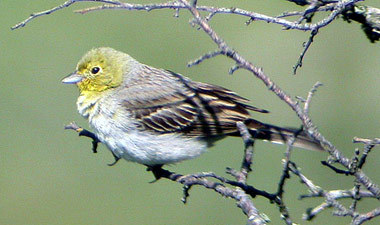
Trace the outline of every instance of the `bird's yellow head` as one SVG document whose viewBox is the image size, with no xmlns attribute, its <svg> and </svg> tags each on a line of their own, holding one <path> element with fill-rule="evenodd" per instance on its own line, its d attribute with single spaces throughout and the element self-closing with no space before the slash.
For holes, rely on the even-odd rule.
<svg viewBox="0 0 380 225">
<path fill-rule="evenodd" d="M 122 52 L 117 51 L 111 48 L 105 47 L 100 48 L 96 48 L 91 50 L 84 55 L 77 65 L 76 71 L 63 79 L 62 82 L 69 84 L 77 84 L 79 89 L 82 94 L 88 92 L 102 92 L 111 88 L 117 87 L 121 85 L 123 80 L 123 74 L 128 73 L 130 65 L 129 64 L 132 58 L 128 55 Z"/>
</svg>

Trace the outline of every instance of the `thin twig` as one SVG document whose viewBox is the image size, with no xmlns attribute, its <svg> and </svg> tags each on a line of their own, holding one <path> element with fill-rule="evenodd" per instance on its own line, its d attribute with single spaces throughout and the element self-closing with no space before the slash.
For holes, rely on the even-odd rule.
<svg viewBox="0 0 380 225">
<path fill-rule="evenodd" d="M 317 30 L 318 29 L 326 26 L 332 22 L 346 7 L 353 5 L 353 4 L 363 0 L 348 0 L 336 2 L 334 9 L 331 14 L 319 22 L 312 24 L 299 24 L 277 17 L 273 17 L 258 13 L 252 12 L 238 8 L 229 8 L 205 6 L 196 6 L 196 10 L 217 14 L 232 14 L 247 17 L 254 20 L 263 21 L 280 25 L 287 29 L 293 29 L 307 31 Z M 48 10 L 34 13 L 28 18 L 12 27 L 12 29 L 23 27 L 32 20 L 40 16 L 50 14 L 63 8 L 66 8 L 77 2 L 92 2 L 105 3 L 104 5 L 86 8 L 81 10 L 76 10 L 75 12 L 83 14 L 94 11 L 100 10 L 113 9 L 136 10 L 141 10 L 148 11 L 160 9 L 187 9 L 191 7 L 189 3 L 184 4 L 183 1 L 169 1 L 165 3 L 149 4 L 131 4 L 118 1 L 100 0 L 70 0 L 63 3 L 63 4 Z"/>
<path fill-rule="evenodd" d="M 355 184 L 353 190 L 353 200 L 349 208 L 350 210 L 355 211 L 356 211 L 357 207 L 357 204 L 360 199 L 361 199 L 360 192 L 360 183 L 355 180 Z"/>
<path fill-rule="evenodd" d="M 243 122 L 237 122 L 237 127 L 244 142 L 245 146 L 245 152 L 241 168 L 241 172 L 243 176 L 239 179 L 238 180 L 239 182 L 246 183 L 248 177 L 248 173 L 252 170 L 251 167 L 254 150 L 253 145 L 254 145 L 254 141 L 248 130 L 248 129 Z"/>
<path fill-rule="evenodd" d="M 291 152 L 295 141 L 295 137 L 291 137 L 287 142 L 287 149 L 285 153 L 285 159 L 283 159 L 283 171 L 278 185 L 278 189 L 276 195 L 279 200 L 279 202 L 278 207 L 283 219 L 285 220 L 286 224 L 291 225 L 293 224 L 292 220 L 291 220 L 289 212 L 284 202 L 284 198 L 283 197 L 285 185 L 286 180 L 290 178 L 289 171 L 289 167 Z"/>
<path fill-rule="evenodd" d="M 328 191 L 329 196 L 333 196 L 334 199 L 340 199 L 349 198 L 353 199 L 355 195 L 355 189 L 353 188 L 349 190 L 332 190 Z M 320 197 L 324 197 L 323 194 L 323 192 L 320 192 L 316 193 L 312 193 L 301 195 L 300 194 L 299 199 L 310 198 Z M 363 198 L 374 198 L 374 196 L 371 192 L 362 190 L 359 190 L 359 191 L 358 195 Z"/>
<path fill-rule="evenodd" d="M 330 164 L 329 162 L 325 161 L 321 161 L 321 164 L 325 166 L 326 166 L 331 169 L 338 174 L 343 174 L 347 176 L 349 175 L 353 175 L 353 172 L 349 170 L 343 170 L 336 167 Z"/>
<path fill-rule="evenodd" d="M 380 145 L 380 138 L 369 139 L 363 138 L 354 137 L 353 140 L 354 143 L 362 143 L 370 145 Z"/>
<path fill-rule="evenodd" d="M 300 172 L 295 163 L 291 162 L 289 164 L 289 168 L 291 172 L 298 176 L 301 180 L 308 188 L 311 193 L 325 197 L 325 202 L 318 206 L 313 209 L 309 209 L 306 213 L 303 218 L 307 220 L 311 220 L 313 218 L 319 213 L 323 211 L 324 209 L 332 207 L 336 210 L 336 215 L 343 216 L 349 216 L 353 217 L 357 215 L 354 211 L 347 209 L 340 203 L 336 200 L 335 196 L 334 196 L 329 192 L 324 191 L 323 189 L 318 186 L 314 185 L 313 182 Z"/>
<path fill-rule="evenodd" d="M 309 10 L 309 13 L 313 13 L 327 11 L 333 11 L 336 3 L 331 3 L 324 6 L 317 8 L 315 8 L 311 10 Z M 296 16 L 301 16 L 306 12 L 304 11 L 294 11 L 290 12 L 285 12 L 275 17 L 278 18 L 282 18 Z"/>
<path fill-rule="evenodd" d="M 363 153 L 358 163 L 358 168 L 361 169 L 365 163 L 368 155 L 371 151 L 376 145 L 380 145 L 380 138 L 371 139 L 367 139 L 355 137 L 353 140 L 354 143 L 365 143 Z"/>
<path fill-rule="evenodd" d="M 115 4 L 117 5 L 121 3 L 116 1 L 103 0 L 99 1 L 100 0 L 68 0 L 62 4 L 53 8 L 43 11 L 35 13 L 32 13 L 28 18 L 21 22 L 17 24 L 10 28 L 13 30 L 18 28 L 23 27 L 32 20 L 36 18 L 41 16 L 48 15 L 54 12 L 68 7 L 73 4 L 77 2 L 94 2 L 94 1 L 106 3 L 111 4 Z"/>
<path fill-rule="evenodd" d="M 352 225 L 359 225 L 376 217 L 380 216 L 380 207 L 377 208 L 371 211 L 364 214 L 362 214 L 358 216 L 352 221 Z"/>
<path fill-rule="evenodd" d="M 318 29 L 314 29 L 316 30 L 312 30 L 308 41 L 305 43 L 304 44 L 304 48 L 298 59 L 297 63 L 293 67 L 293 74 L 295 75 L 297 71 L 298 67 L 302 67 L 303 61 L 303 59 L 305 55 L 312 43 L 314 38 L 318 33 Z"/>
<path fill-rule="evenodd" d="M 49 14 L 71 5 L 76 2 L 97 2 L 106 3 L 103 5 L 84 9 L 77 12 L 85 13 L 97 10 L 108 9 L 142 10 L 149 11 L 156 9 L 178 9 L 187 9 L 192 13 L 195 23 L 208 34 L 213 41 L 218 45 L 218 50 L 211 54 L 202 56 L 200 62 L 220 54 L 224 54 L 234 60 L 239 69 L 243 68 L 251 72 L 257 77 L 273 92 L 293 109 L 302 122 L 305 129 L 314 140 L 319 141 L 332 157 L 348 170 L 341 170 L 329 164 L 327 165 L 337 171 L 342 171 L 350 175 L 354 175 L 357 182 L 355 186 L 353 195 L 354 201 L 350 209 L 346 209 L 331 192 L 325 191 L 317 186 L 302 174 L 293 162 L 288 158 L 287 162 L 289 170 L 300 178 L 314 195 L 321 195 L 326 199 L 324 203 L 315 209 L 312 217 L 327 207 L 332 207 L 336 210 L 333 214 L 341 216 L 351 216 L 354 221 L 366 221 L 380 214 L 380 209 L 376 209 L 366 214 L 359 215 L 355 210 L 358 198 L 362 197 L 360 188 L 362 184 L 369 192 L 362 192 L 372 195 L 372 197 L 380 199 L 380 189 L 363 173 L 361 169 L 369 152 L 376 144 L 380 143 L 379 139 L 375 139 L 370 143 L 366 142 L 361 159 L 357 164 L 352 160 L 346 157 L 320 133 L 310 119 L 308 111 L 311 97 L 314 91 L 310 92 L 308 98 L 305 102 L 305 106 L 302 110 L 298 104 L 269 78 L 262 70 L 246 60 L 219 37 L 207 22 L 215 15 L 219 13 L 240 15 L 248 17 L 252 20 L 260 20 L 281 25 L 288 29 L 311 30 L 311 35 L 294 69 L 294 74 L 298 67 L 302 66 L 302 61 L 305 54 L 319 29 L 329 24 L 348 7 L 361 0 L 344 0 L 328 3 L 334 4 L 331 14 L 315 24 L 299 24 L 279 18 L 270 17 L 236 8 L 220 8 L 205 6 L 198 6 L 194 0 L 190 2 L 184 0 L 155 4 L 132 4 L 115 1 L 97 0 L 70 0 L 61 5 L 48 10 L 33 14 L 21 23 L 15 25 L 12 29 L 16 29 L 24 26 L 32 20 L 40 16 Z M 184 202 L 188 196 L 190 188 L 194 185 L 201 185 L 236 200 L 243 211 L 248 217 L 248 224 L 263 224 L 267 221 L 260 215 L 249 197 L 258 195 L 253 187 L 245 184 L 251 162 L 252 156 L 246 145 L 246 153 L 243 162 L 247 161 L 248 166 L 243 165 L 241 171 L 232 170 L 228 171 L 239 181 L 230 181 L 211 173 L 199 174 L 185 176 L 162 169 L 163 177 L 184 184 Z M 283 200 L 276 195 L 265 193 L 262 195 L 281 205 Z M 303 12 L 302 16 L 312 13 L 320 8 L 315 6 Z M 85 136 L 95 139 L 89 133 L 83 132 L 77 128 L 76 131 Z M 209 17 L 203 18 L 198 11 L 210 12 Z M 206 177 L 211 177 L 223 182 L 221 183 L 210 181 Z M 226 187 L 224 183 L 239 187 L 234 189 Z M 281 182 L 281 188 L 285 183 L 285 177 Z M 93 150 L 95 153 L 97 148 L 93 146 Z M 364 143 L 362 139 L 357 141 Z M 365 218 L 360 220 L 357 218 Z"/>
<path fill-rule="evenodd" d="M 231 75 L 235 72 L 240 69 L 240 66 L 236 65 L 232 67 L 229 69 L 229 74 Z"/>
<path fill-rule="evenodd" d="M 224 52 L 220 50 L 216 50 L 216 51 L 209 52 L 192 61 L 187 64 L 188 67 L 193 67 L 191 66 L 197 65 L 204 61 L 204 60 L 212 58 L 217 56 L 220 55 L 224 54 Z"/>
<path fill-rule="evenodd" d="M 311 2 L 309 6 L 304 11 L 301 16 L 296 22 L 299 24 L 301 24 L 303 20 L 306 20 L 306 22 L 311 22 L 311 19 L 314 14 L 323 3 L 317 0 L 313 0 L 309 1 Z"/>
<path fill-rule="evenodd" d="M 319 205 L 313 208 L 311 208 L 307 209 L 305 213 L 303 215 L 302 219 L 305 220 L 309 221 L 313 219 L 316 215 L 320 213 L 324 210 L 330 207 L 331 207 L 331 205 L 325 202 L 324 202 Z"/>
<path fill-rule="evenodd" d="M 237 204 L 248 217 L 247 224 L 254 225 L 260 225 L 268 223 L 267 218 L 264 218 L 258 211 L 249 197 L 251 195 L 246 193 L 243 189 L 239 188 L 231 189 L 233 188 L 226 187 L 223 183 L 231 184 L 236 187 L 242 187 L 252 192 L 257 192 L 255 195 L 261 194 L 262 196 L 266 196 L 266 193 L 256 189 L 239 181 L 237 182 L 231 181 L 217 175 L 211 172 L 205 172 L 193 174 L 185 175 L 178 174 L 164 169 L 161 166 L 148 168 L 152 171 L 157 178 L 164 178 L 180 183 L 184 185 L 183 190 L 183 195 L 182 200 L 185 204 L 189 195 L 189 191 L 191 187 L 195 185 L 199 185 L 204 187 L 208 189 L 211 189 L 225 197 L 229 197 L 237 201 Z M 84 129 L 80 127 L 74 122 L 64 127 L 66 129 L 74 130 L 81 133 Z M 82 135 L 90 138 L 94 140 L 93 137 L 97 137 L 91 131 L 87 131 L 89 135 Z M 211 181 L 205 178 L 214 178 L 222 182 L 222 183 Z"/>
<path fill-rule="evenodd" d="M 93 153 L 97 153 L 98 143 L 100 143 L 101 142 L 95 134 L 79 126 L 74 122 L 71 122 L 71 123 L 65 126 L 64 129 L 75 130 L 77 133 L 78 131 L 79 136 L 83 136 L 88 137 L 92 139 L 92 149 Z M 109 166 L 114 166 L 121 158 L 118 156 L 112 151 L 111 152 L 114 158 L 114 162 L 106 164 Z"/>
<path fill-rule="evenodd" d="M 78 131 L 79 136 L 84 136 L 88 137 L 92 139 L 92 149 L 93 153 L 97 153 L 97 150 L 98 144 L 100 141 L 96 136 L 95 134 L 85 129 L 84 129 L 76 124 L 75 122 L 71 122 L 71 123 L 65 126 L 64 129 L 75 130 L 77 133 Z"/>
<path fill-rule="evenodd" d="M 312 97 L 319 87 L 323 85 L 322 83 L 318 81 L 318 82 L 315 83 L 312 88 L 309 92 L 306 101 L 305 99 L 304 108 L 304 113 L 307 115 L 309 115 L 309 111 Z"/>
<path fill-rule="evenodd" d="M 189 5 L 187 1 L 183 0 L 178 0 L 189 9 L 198 24 L 210 37 L 218 46 L 220 50 L 224 51 L 226 55 L 233 59 L 241 67 L 253 73 L 258 78 L 273 92 L 283 101 L 288 104 L 297 115 L 302 122 L 305 129 L 312 138 L 320 143 L 327 151 L 330 155 L 339 161 L 340 164 L 349 169 L 351 165 L 351 160 L 346 157 L 330 142 L 321 134 L 313 123 L 308 115 L 304 113 L 304 112 L 296 102 L 279 87 L 265 74 L 261 68 L 255 66 L 243 58 L 240 54 L 235 51 L 222 39 L 219 36 L 202 17 L 197 9 Z M 380 198 L 380 188 L 367 176 L 360 170 L 359 170 L 353 174 L 367 189 Z M 329 20 L 332 20 L 342 12 L 344 8 L 354 3 L 350 1 L 342 1 L 337 4 L 336 9 L 328 18 L 324 19 L 322 23 L 329 23 Z"/>
</svg>

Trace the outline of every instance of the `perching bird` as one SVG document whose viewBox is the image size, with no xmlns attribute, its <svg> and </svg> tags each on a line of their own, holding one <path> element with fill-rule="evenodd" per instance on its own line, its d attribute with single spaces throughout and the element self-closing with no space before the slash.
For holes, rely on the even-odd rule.
<svg viewBox="0 0 380 225">
<path fill-rule="evenodd" d="M 102 47 L 91 50 L 83 56 L 76 68 L 75 72 L 64 78 L 62 82 L 68 84 L 76 84 L 81 92 L 77 102 L 77 107 L 80 114 L 87 118 L 98 139 L 108 147 L 117 158 L 122 158 L 152 167 L 175 163 L 197 157 L 216 141 L 227 136 L 240 136 L 236 123 L 240 121 L 247 126 L 253 138 L 265 140 L 277 143 L 285 143 L 298 130 L 294 129 L 283 128 L 263 123 L 251 118 L 249 111 L 264 113 L 269 112 L 246 104 L 248 100 L 223 87 L 194 81 L 177 73 L 144 65 L 125 53 L 106 47 Z M 296 136 L 294 146 L 314 150 L 323 150 L 321 146 L 310 138 L 303 131 Z"/>
</svg>

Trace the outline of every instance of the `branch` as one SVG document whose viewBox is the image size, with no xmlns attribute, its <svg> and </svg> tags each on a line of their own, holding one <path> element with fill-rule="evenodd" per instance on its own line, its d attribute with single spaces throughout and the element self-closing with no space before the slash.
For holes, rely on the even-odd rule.
<svg viewBox="0 0 380 225">
<path fill-rule="evenodd" d="M 303 217 L 306 220 L 310 220 L 314 218 L 317 214 L 321 212 L 325 209 L 332 207 L 336 209 L 341 214 L 349 215 L 353 217 L 357 214 L 351 210 L 346 209 L 345 207 L 334 198 L 336 196 L 332 196 L 330 192 L 327 192 L 318 186 L 314 185 L 314 183 L 301 173 L 299 169 L 297 167 L 295 163 L 291 162 L 289 166 L 291 172 L 298 176 L 301 180 L 302 183 L 304 183 L 312 194 L 325 197 L 325 202 L 318 206 L 313 209 L 307 210 Z"/>
<path fill-rule="evenodd" d="M 89 131 L 78 126 L 75 122 L 71 122 L 71 123 L 65 126 L 64 129 L 72 130 L 76 131 L 79 135 L 80 136 L 84 136 L 88 137 L 92 139 L 92 149 L 93 153 L 97 153 L 97 150 L 98 144 L 100 141 L 96 136 L 95 134 Z"/>
<path fill-rule="evenodd" d="M 378 216 L 380 216 L 380 207 L 378 208 L 377 208 L 367 213 L 363 214 L 362 214 L 358 216 L 352 221 L 352 225 L 358 225 L 363 224 L 363 223 L 372 219 Z"/>
<path fill-rule="evenodd" d="M 238 64 L 240 68 L 243 68 L 251 72 L 267 86 L 269 90 L 276 94 L 281 100 L 288 104 L 297 115 L 302 122 L 305 129 L 312 138 L 317 141 L 327 150 L 329 154 L 337 160 L 340 164 L 349 169 L 352 161 L 346 157 L 329 141 L 320 133 L 307 114 L 305 114 L 298 104 L 278 86 L 264 73 L 262 69 L 257 67 L 243 58 L 241 55 L 228 46 L 226 42 L 222 39 L 219 36 L 201 16 L 199 12 L 196 8 L 192 7 L 184 0 L 179 0 L 188 7 L 198 25 L 202 28 L 217 45 L 221 51 L 226 52 L 226 54 Z M 371 179 L 359 170 L 353 174 L 359 182 L 363 184 L 367 189 L 380 198 L 380 190 L 378 186 L 370 180 Z M 343 9 L 341 7 L 345 6 L 348 2 L 342 2 L 338 8 L 340 13 Z"/>
<path fill-rule="evenodd" d="M 116 1 L 100 0 L 102 1 L 96 0 L 68 0 L 62 4 L 51 9 L 35 13 L 32 13 L 28 18 L 21 22 L 11 27 L 12 30 L 17 29 L 21 27 L 23 27 L 32 20 L 36 18 L 41 16 L 48 15 L 54 12 L 68 7 L 73 4 L 77 2 L 101 2 L 111 4 L 120 4 L 120 3 Z"/>
<path fill-rule="evenodd" d="M 361 24 L 361 27 L 364 32 L 369 40 L 373 43 L 380 40 L 380 9 L 368 6 L 359 6 L 353 5 L 343 12 L 343 17 L 346 21 L 350 22 L 351 20 L 357 22 Z"/>
<path fill-rule="evenodd" d="M 263 70 L 244 58 L 224 41 L 211 27 L 208 22 L 217 14 L 232 14 L 247 17 L 252 21 L 259 20 L 281 25 L 286 29 L 293 29 L 307 31 L 312 31 L 311 35 L 302 52 L 294 71 L 302 65 L 302 61 L 313 40 L 319 29 L 329 24 L 341 14 L 347 13 L 359 0 L 347 0 L 324 2 L 318 1 L 290 0 L 298 4 L 310 5 L 305 11 L 292 14 L 302 16 L 295 23 L 281 18 L 292 15 L 290 14 L 282 17 L 272 17 L 236 8 L 221 8 L 206 6 L 198 6 L 195 0 L 189 1 L 181 0 L 155 4 L 133 4 L 116 1 L 96 0 L 71 0 L 49 10 L 33 14 L 25 20 L 11 28 L 16 29 L 24 26 L 32 20 L 40 16 L 46 15 L 67 7 L 77 2 L 97 2 L 105 4 L 76 11 L 82 14 L 98 10 L 111 9 L 138 10 L 148 11 L 159 9 L 175 9 L 177 16 L 180 9 L 185 9 L 190 11 L 193 17 L 192 23 L 198 24 L 200 28 L 205 32 L 218 47 L 216 51 L 207 53 L 188 65 L 190 66 L 198 64 L 208 59 L 222 54 L 232 59 L 236 65 L 230 70 L 231 74 L 238 69 L 245 69 L 262 81 L 267 88 L 283 101 L 297 114 L 309 136 L 322 145 L 330 155 L 331 160 L 343 166 L 347 170 L 341 170 L 330 164 L 326 163 L 330 168 L 337 172 L 341 172 L 355 177 L 355 185 L 352 196 L 354 200 L 350 208 L 346 208 L 339 202 L 335 192 L 331 191 L 326 191 L 316 185 L 299 171 L 295 163 L 290 161 L 291 146 L 294 139 L 289 142 L 284 161 L 283 173 L 280 180 L 276 194 L 271 194 L 246 184 L 248 174 L 251 170 L 254 143 L 247 129 L 243 123 L 237 123 L 238 127 L 245 144 L 245 152 L 241 170 L 228 169 L 227 173 L 235 177 L 236 181 L 229 180 L 211 173 L 204 173 L 185 175 L 177 174 L 158 167 L 149 168 L 156 177 L 169 179 L 184 185 L 184 197 L 182 201 L 186 202 L 191 186 L 200 185 L 213 190 L 222 195 L 236 200 L 238 205 L 248 217 L 248 224 L 264 224 L 268 221 L 260 214 L 251 201 L 250 195 L 253 199 L 256 195 L 264 196 L 277 204 L 288 225 L 292 223 L 282 198 L 286 181 L 289 177 L 289 171 L 298 176 L 311 192 L 311 197 L 317 196 L 326 198 L 324 202 L 315 208 L 308 211 L 307 218 L 311 219 L 320 212 L 327 208 L 335 208 L 335 215 L 352 217 L 355 224 L 359 224 L 380 214 L 378 208 L 366 214 L 360 214 L 356 212 L 356 203 L 363 193 L 369 197 L 380 199 L 380 188 L 369 179 L 361 170 L 366 161 L 366 158 L 375 145 L 379 144 L 379 139 L 357 139 L 353 140 L 365 144 L 362 156 L 359 160 L 359 152 L 352 160 L 346 157 L 329 141 L 321 134 L 313 123 L 309 115 L 309 109 L 312 95 L 320 84 L 318 82 L 309 93 L 303 109 L 300 107 L 297 101 L 287 94 L 266 75 Z M 81 135 L 93 138 L 93 152 L 95 153 L 99 141 L 93 133 L 78 127 L 71 126 L 67 128 L 75 130 Z M 310 24 L 300 24 L 305 20 L 311 23 L 311 15 L 321 10 L 332 11 L 328 16 L 316 23 Z M 348 195 L 342 190 L 339 198 L 343 198 Z M 205 17 L 201 16 L 200 11 L 210 13 Z M 375 25 L 371 32 L 378 33 L 375 21 Z M 377 10 L 372 10 L 372 15 L 378 16 Z M 207 178 L 216 178 L 219 182 L 211 181 Z M 365 187 L 368 191 L 360 190 L 361 186 Z M 231 184 L 234 188 L 228 187 L 224 184 Z M 115 164 L 119 159 L 114 154 L 115 160 Z"/>
<path fill-rule="evenodd" d="M 209 52 L 203 55 L 197 59 L 188 63 L 187 66 L 189 67 L 193 67 L 191 66 L 197 65 L 204 61 L 204 60 L 212 58 L 217 56 L 220 55 L 224 54 L 224 52 L 220 50 L 216 50 L 216 51 Z"/>
<path fill-rule="evenodd" d="M 253 12 L 238 8 L 227 8 L 207 6 L 200 6 L 196 5 L 197 10 L 211 13 L 211 17 L 217 14 L 230 14 L 242 16 L 259 21 L 263 21 L 280 25 L 287 29 L 293 29 L 307 31 L 312 31 L 326 26 L 330 23 L 346 8 L 362 0 L 348 0 L 344 1 L 340 1 L 335 4 L 331 14 L 324 19 L 314 24 L 301 24 L 283 19 L 279 17 L 273 17 L 258 13 Z M 94 11 L 110 9 L 139 10 L 149 11 L 161 9 L 188 9 L 192 6 L 186 2 L 186 4 L 181 1 L 169 1 L 165 3 L 149 4 L 134 4 L 117 1 L 101 0 L 70 0 L 58 6 L 51 9 L 31 14 L 30 17 L 12 27 L 13 30 L 24 26 L 32 20 L 40 16 L 47 15 L 57 11 L 61 9 L 66 8 L 77 2 L 93 2 L 104 3 L 104 5 L 86 8 L 81 10 L 76 10 L 75 12 L 83 14 Z"/>
<path fill-rule="evenodd" d="M 161 178 L 164 178 L 180 183 L 184 185 L 184 193 L 183 202 L 186 203 L 186 200 L 189 195 L 188 191 L 191 187 L 195 185 L 199 185 L 204 187 L 208 189 L 211 189 L 225 197 L 231 198 L 237 201 L 237 204 L 247 216 L 248 218 L 247 224 L 265 224 L 269 221 L 261 216 L 258 211 L 247 194 L 243 190 L 239 189 L 232 189 L 225 186 L 221 183 L 214 182 L 203 178 L 208 177 L 213 177 L 224 181 L 224 179 L 217 176 L 212 173 L 204 173 L 185 175 L 177 174 L 163 169 L 160 167 L 157 169 L 160 171 L 155 171 L 155 173 L 161 173 Z"/>
<path fill-rule="evenodd" d="M 281 177 L 279 182 L 277 191 L 276 195 L 277 203 L 279 207 L 280 212 L 286 223 L 286 224 L 291 225 L 293 224 L 292 219 L 291 221 L 290 215 L 286 206 L 283 199 L 283 194 L 285 193 L 284 189 L 285 187 L 285 183 L 287 179 L 290 179 L 289 171 L 290 171 L 289 165 L 291 161 L 290 160 L 292 148 L 295 141 L 295 137 L 293 137 L 288 140 L 287 147 L 287 149 L 285 153 L 285 159 L 283 159 L 283 169 Z"/>
<path fill-rule="evenodd" d="M 358 164 L 358 168 L 361 169 L 364 164 L 365 164 L 366 160 L 367 157 L 370 152 L 376 145 L 380 145 L 380 138 L 370 139 L 359 138 L 355 137 L 353 141 L 355 143 L 365 143 L 363 153 Z"/>
<path fill-rule="evenodd" d="M 355 193 L 356 194 L 354 189 L 349 189 L 351 190 L 334 190 L 328 191 L 329 196 L 333 196 L 334 199 L 353 198 L 355 197 Z M 320 197 L 324 197 L 322 193 L 320 192 L 316 193 L 309 193 L 311 194 L 300 195 L 299 199 L 311 198 Z M 360 190 L 359 193 L 358 193 L 360 197 L 370 198 L 374 198 L 375 197 L 372 193 L 368 191 Z"/>
<path fill-rule="evenodd" d="M 261 215 L 254 205 L 249 196 L 255 195 L 270 196 L 265 192 L 261 191 L 251 186 L 245 184 L 252 160 L 253 146 L 253 142 L 250 141 L 250 136 L 247 129 L 244 124 L 239 123 L 238 126 L 242 133 L 242 138 L 246 144 L 246 148 L 241 172 L 236 171 L 233 175 L 237 178 L 237 182 L 232 181 L 210 172 L 204 172 L 195 174 L 183 175 L 166 170 L 159 166 L 148 167 L 148 171 L 152 171 L 157 180 L 161 178 L 165 178 L 184 185 L 183 189 L 184 191 L 184 195 L 182 199 L 183 203 L 186 203 L 189 196 L 189 191 L 192 186 L 198 185 L 213 190 L 223 196 L 234 199 L 237 203 L 237 206 L 248 216 L 247 224 L 252 225 L 259 225 L 266 224 L 269 220 L 263 215 Z M 65 126 L 65 129 L 73 130 L 79 133 L 79 135 L 91 138 L 96 143 L 101 142 L 97 138 L 95 134 L 78 126 L 74 121 L 68 125 Z M 207 178 L 214 178 L 220 181 L 221 183 L 208 180 Z M 233 189 L 225 186 L 224 184 L 229 184 L 238 188 Z M 250 190 L 251 194 L 247 194 L 244 189 Z M 96 153 L 96 147 L 93 146 L 93 152 Z M 116 158 L 112 152 L 116 160 L 114 164 L 121 158 Z M 230 169 L 228 173 L 232 174 L 232 169 Z"/>
<path fill-rule="evenodd" d="M 369 212 L 361 214 L 355 211 L 356 207 L 352 207 L 351 206 L 349 210 L 336 200 L 344 198 L 350 198 L 354 199 L 354 203 L 359 200 L 363 197 L 376 198 L 374 194 L 368 191 L 359 190 L 358 186 L 356 186 L 350 190 L 338 190 L 326 191 L 319 187 L 313 184 L 313 182 L 303 175 L 294 163 L 291 162 L 289 167 L 292 172 L 300 178 L 302 182 L 307 186 L 311 193 L 307 195 L 301 195 L 299 199 L 314 197 L 324 197 L 325 201 L 316 207 L 312 209 L 308 209 L 304 215 L 302 219 L 308 220 L 312 220 L 316 215 L 320 213 L 326 209 L 331 207 L 335 209 L 334 215 L 341 216 L 349 216 L 353 218 L 352 224 L 360 224 L 373 218 L 380 215 L 380 208 L 377 208 Z"/>
<path fill-rule="evenodd" d="M 248 176 L 248 174 L 251 170 L 252 172 L 251 167 L 253 155 L 253 149 L 254 141 L 251 136 L 249 132 L 247 127 L 245 126 L 243 122 L 237 122 L 237 127 L 244 142 L 245 146 L 245 152 L 241 168 L 240 175 L 238 176 L 234 176 L 236 177 L 238 182 L 246 183 Z"/>
<path fill-rule="evenodd" d="M 79 136 L 83 136 L 88 137 L 92 139 L 92 149 L 93 153 L 97 153 L 97 150 L 98 144 L 100 141 L 96 136 L 95 134 L 89 131 L 78 126 L 75 122 L 71 122 L 71 123 L 65 126 L 64 129 L 74 130 L 75 131 L 79 133 Z M 109 166 L 114 166 L 121 158 L 116 155 L 111 151 L 112 154 L 115 160 L 113 163 L 106 164 Z"/>
<path fill-rule="evenodd" d="M 304 48 L 295 66 L 293 66 L 293 74 L 295 75 L 297 71 L 298 67 L 302 67 L 302 65 L 303 59 L 307 51 L 311 45 L 311 42 L 312 44 L 314 38 L 318 33 L 318 29 L 314 30 L 312 30 L 312 31 L 309 38 L 308 42 L 304 43 Z"/>
<path fill-rule="evenodd" d="M 164 3 L 146 4 L 135 4 L 118 1 L 104 0 L 69 0 L 62 4 L 51 9 L 36 13 L 31 14 L 29 18 L 17 24 L 11 28 L 13 30 L 24 26 L 32 20 L 37 17 L 50 14 L 61 9 L 66 8 L 77 2 L 91 2 L 104 3 L 103 5 L 86 8 L 74 11 L 83 14 L 95 11 L 111 9 L 136 10 L 143 10 L 148 12 L 153 10 L 164 9 L 172 9 L 176 10 L 175 17 L 178 17 L 179 9 L 188 9 L 192 7 L 199 11 L 209 12 L 209 14 L 204 20 L 209 21 L 217 14 L 231 14 L 250 18 L 247 25 L 254 21 L 263 21 L 280 25 L 287 29 L 292 29 L 306 31 L 311 31 L 311 35 L 302 52 L 296 64 L 293 68 L 293 72 L 295 75 L 297 69 L 302 66 L 303 59 L 313 40 L 319 29 L 328 25 L 338 16 L 343 12 L 347 21 L 354 20 L 359 21 L 358 17 L 362 18 L 363 16 L 370 15 L 363 26 L 363 29 L 369 37 L 372 42 L 379 39 L 380 35 L 380 10 L 369 7 L 363 14 L 363 9 L 357 10 L 353 13 L 349 9 L 360 9 L 353 4 L 364 0 L 319 1 L 317 0 L 305 1 L 300 1 L 291 0 L 300 5 L 310 5 L 307 9 L 301 12 L 294 12 L 275 17 L 265 15 L 238 8 L 227 8 L 207 6 L 198 6 L 196 1 L 191 1 L 191 4 L 185 4 L 181 1 L 169 1 Z M 312 16 L 318 11 L 331 11 L 331 14 L 315 24 L 310 24 Z M 283 18 L 300 14 L 301 17 L 296 21 L 289 21 Z M 192 66 L 204 60 L 201 59 L 199 62 L 193 64 L 191 63 L 187 66 Z M 308 23 L 300 24 L 305 18 Z M 232 69 L 231 74 L 235 71 Z M 208 57 L 215 57 L 210 55 Z"/>
<path fill-rule="evenodd" d="M 330 3 L 325 5 L 317 8 L 308 9 L 309 11 L 309 13 L 324 12 L 329 11 L 333 11 L 335 7 L 336 2 L 334 3 Z M 277 16 L 277 18 L 283 18 L 297 16 L 303 16 L 305 13 L 305 11 L 294 11 L 292 12 L 285 12 Z"/>
</svg>

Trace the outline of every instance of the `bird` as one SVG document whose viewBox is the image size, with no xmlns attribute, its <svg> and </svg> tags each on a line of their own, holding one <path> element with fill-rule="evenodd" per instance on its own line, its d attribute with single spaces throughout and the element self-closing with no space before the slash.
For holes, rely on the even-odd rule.
<svg viewBox="0 0 380 225">
<path fill-rule="evenodd" d="M 240 96 L 234 92 L 221 86 L 194 81 L 180 74 L 164 69 L 158 69 L 140 62 L 127 54 L 109 47 L 92 48 L 79 61 L 74 72 L 62 79 L 64 84 L 76 84 L 79 90 L 79 96 L 76 103 L 78 111 L 89 123 L 99 141 L 107 146 L 116 159 L 123 159 L 145 165 L 149 168 L 160 167 L 167 164 L 173 164 L 198 157 L 217 141 L 228 136 L 241 136 L 237 127 L 238 122 L 244 123 L 253 139 L 259 139 L 285 145 L 290 138 L 295 136 L 294 146 L 311 150 L 324 151 L 320 144 L 298 129 L 281 127 L 261 122 L 252 118 L 249 112 L 262 113 L 269 111 L 249 105 L 249 100 Z"/>
</svg>

